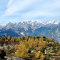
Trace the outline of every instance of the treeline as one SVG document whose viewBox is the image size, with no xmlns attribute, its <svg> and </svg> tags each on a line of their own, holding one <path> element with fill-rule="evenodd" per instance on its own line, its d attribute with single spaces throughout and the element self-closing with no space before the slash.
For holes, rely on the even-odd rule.
<svg viewBox="0 0 60 60">
<path fill-rule="evenodd" d="M 43 36 L 28 36 L 16 37 L 17 36 L 13 37 L 12 37 L 4 35 L 3 37 L 0 37 L 0 41 L 15 41 L 13 42 L 17 41 L 26 40 L 28 41 L 30 39 L 36 40 L 34 39 L 40 40 L 41 37 L 41 40 L 46 41 L 46 40 L 49 41 L 55 41 L 51 38 L 47 38 Z"/>
<path fill-rule="evenodd" d="M 39 58 L 43 57 L 41 58 L 45 58 L 44 52 L 45 54 L 45 49 L 50 46 L 54 46 L 58 43 L 54 42 L 55 41 L 51 38 L 45 38 L 44 36 L 36 37 L 38 36 L 34 37 L 31 37 L 27 36 L 25 37 L 20 37 L 21 39 L 19 45 L 17 44 L 15 47 L 16 53 L 15 51 L 15 56 L 24 58 L 28 58 L 28 57 L 36 59 Z M 50 44 L 50 42 L 51 42 L 51 43 Z"/>
</svg>

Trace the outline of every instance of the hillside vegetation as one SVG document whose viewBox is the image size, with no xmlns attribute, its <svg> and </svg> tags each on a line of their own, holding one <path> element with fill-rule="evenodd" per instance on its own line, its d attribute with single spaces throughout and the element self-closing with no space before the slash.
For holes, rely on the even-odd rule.
<svg viewBox="0 0 60 60">
<path fill-rule="evenodd" d="M 13 56 L 21 58 L 29 59 L 30 58 L 34 60 L 35 59 L 39 59 L 43 58 L 44 59 L 48 59 L 54 56 L 57 54 L 57 56 L 60 56 L 60 45 L 59 47 L 60 44 L 52 39 L 53 38 L 47 38 L 43 36 L 37 36 L 39 37 L 35 36 L 36 37 L 32 36 L 26 36 L 22 37 L 24 36 L 20 37 L 15 37 L 5 36 L 4 34 L 4 36 L 0 38 L 0 46 L 2 46 L 4 51 L 6 54 L 6 56 L 10 57 L 11 56 L 12 57 Z M 1 50 L 2 52 L 2 47 Z M 54 57 L 54 58 L 55 58 L 56 57 Z"/>
</svg>

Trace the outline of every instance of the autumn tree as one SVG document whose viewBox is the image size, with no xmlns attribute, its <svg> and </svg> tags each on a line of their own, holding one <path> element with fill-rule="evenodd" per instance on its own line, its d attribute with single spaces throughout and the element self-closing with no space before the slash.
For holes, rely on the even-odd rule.
<svg viewBox="0 0 60 60">
<path fill-rule="evenodd" d="M 11 39 L 11 37 L 9 36 L 7 38 L 9 42 Z"/>
<path fill-rule="evenodd" d="M 18 36 L 16 41 L 19 41 L 20 43 L 21 39 L 20 36 L 19 38 Z"/>
<path fill-rule="evenodd" d="M 35 47 L 33 48 L 38 47 L 38 39 L 36 37 L 33 43 L 33 47 Z"/>
<path fill-rule="evenodd" d="M 40 50 L 41 50 L 41 49 L 46 47 L 46 40 L 45 42 L 43 37 L 42 35 L 39 39 L 38 46 Z"/>
<path fill-rule="evenodd" d="M 35 57 L 36 59 L 39 58 L 40 54 L 38 51 L 35 51 Z"/>
<path fill-rule="evenodd" d="M 29 57 L 28 56 L 28 49 L 25 44 L 26 43 L 22 42 L 16 47 L 15 46 L 16 51 L 15 56 L 25 58 Z"/>
<path fill-rule="evenodd" d="M 33 44 L 34 40 L 31 38 L 30 37 L 28 41 L 29 47 L 30 48 L 32 49 L 33 48 Z"/>
</svg>

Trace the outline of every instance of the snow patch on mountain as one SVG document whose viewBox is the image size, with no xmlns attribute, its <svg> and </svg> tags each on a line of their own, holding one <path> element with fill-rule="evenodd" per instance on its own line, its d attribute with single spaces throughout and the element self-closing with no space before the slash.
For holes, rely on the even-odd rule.
<svg viewBox="0 0 60 60">
<path fill-rule="evenodd" d="M 21 35 L 24 36 L 25 36 L 24 32 L 21 32 Z"/>
</svg>

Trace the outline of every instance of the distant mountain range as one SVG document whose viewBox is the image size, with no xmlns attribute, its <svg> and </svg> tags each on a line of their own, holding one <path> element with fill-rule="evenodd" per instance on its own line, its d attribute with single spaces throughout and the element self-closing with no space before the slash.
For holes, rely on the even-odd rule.
<svg viewBox="0 0 60 60">
<path fill-rule="evenodd" d="M 52 37 L 54 40 L 59 41 L 60 41 L 60 22 L 51 21 L 47 22 L 35 21 L 22 21 L 24 22 L 15 23 L 11 23 L 11 22 L 4 26 L 0 26 L 0 36 L 3 36 L 5 34 L 8 36 L 14 37 L 15 36 L 28 36 L 26 35 L 33 36 L 39 36 L 43 35 L 41 36 Z"/>
</svg>

